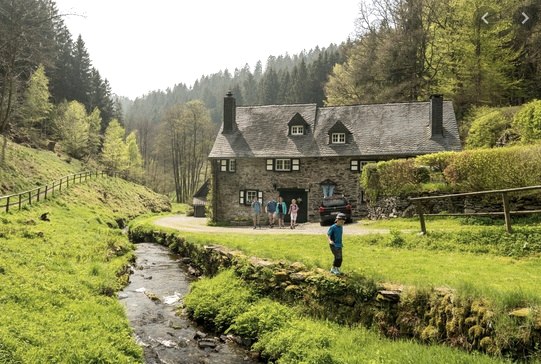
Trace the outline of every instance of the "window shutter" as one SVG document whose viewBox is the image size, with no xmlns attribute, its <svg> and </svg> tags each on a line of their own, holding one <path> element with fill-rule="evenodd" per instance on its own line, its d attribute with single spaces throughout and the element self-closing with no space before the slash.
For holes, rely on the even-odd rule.
<svg viewBox="0 0 541 364">
<path fill-rule="evenodd" d="M 262 203 L 263 201 L 263 193 L 262 191 L 258 191 L 257 194 L 258 201 L 259 199 Z"/>
<path fill-rule="evenodd" d="M 274 160 L 272 159 L 267 159 L 266 162 L 266 170 L 269 171 L 273 171 L 274 169 Z"/>
<path fill-rule="evenodd" d="M 228 160 L 220 160 L 220 171 L 225 172 L 227 171 L 228 167 Z"/>
<path fill-rule="evenodd" d="M 245 192 L 244 190 L 240 190 L 239 193 L 239 204 L 244 205 L 245 201 Z"/>
<path fill-rule="evenodd" d="M 357 160 L 351 160 L 350 163 L 350 170 L 353 171 L 359 171 L 359 161 Z"/>
<path fill-rule="evenodd" d="M 291 162 L 291 170 L 294 171 L 299 171 L 300 169 L 300 160 L 298 159 L 292 159 Z"/>
</svg>

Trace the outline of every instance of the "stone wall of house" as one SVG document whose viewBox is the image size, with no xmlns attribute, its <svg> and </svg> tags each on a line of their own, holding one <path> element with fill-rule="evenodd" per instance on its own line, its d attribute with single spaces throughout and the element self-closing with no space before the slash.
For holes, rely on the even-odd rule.
<svg viewBox="0 0 541 364">
<path fill-rule="evenodd" d="M 319 221 L 318 208 L 322 198 L 323 194 L 320 182 L 329 179 L 336 183 L 335 194 L 343 195 L 348 198 L 353 208 L 354 216 L 359 216 L 359 202 L 360 196 L 359 173 L 350 171 L 350 158 L 338 157 L 327 158 L 306 158 L 300 159 L 300 171 L 282 172 L 266 170 L 266 158 L 250 158 L 236 159 L 236 172 L 217 172 L 215 191 L 216 204 L 215 221 L 220 222 L 227 222 L 235 224 L 251 224 L 250 205 L 240 205 L 239 200 L 239 190 L 258 190 L 263 192 L 263 201 L 267 201 L 272 197 L 277 198 L 280 189 L 302 189 L 308 192 L 308 221 Z M 290 201 L 286 201 L 289 207 Z M 263 223 L 267 222 L 265 217 Z"/>
</svg>

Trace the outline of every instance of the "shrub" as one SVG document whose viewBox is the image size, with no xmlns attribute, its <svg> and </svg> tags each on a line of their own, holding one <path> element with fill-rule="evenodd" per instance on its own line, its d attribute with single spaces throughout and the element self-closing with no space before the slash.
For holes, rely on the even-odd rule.
<svg viewBox="0 0 541 364">
<path fill-rule="evenodd" d="M 505 117 L 503 113 L 499 110 L 495 110 L 476 119 L 472 123 L 466 143 L 467 148 L 479 148 L 488 147 L 488 148 L 496 146 L 506 130 L 511 128 L 512 121 Z"/>
<path fill-rule="evenodd" d="M 470 150 L 457 154 L 444 172 L 447 182 L 458 187 L 461 191 L 476 191 L 537 185 L 541 179 L 541 144 L 524 147 L 517 146 L 506 148 Z"/>
<path fill-rule="evenodd" d="M 527 104 L 526 104 L 518 111 L 513 120 L 513 125 L 519 133 L 522 141 L 526 143 L 541 139 L 541 100 L 535 100 Z"/>
</svg>

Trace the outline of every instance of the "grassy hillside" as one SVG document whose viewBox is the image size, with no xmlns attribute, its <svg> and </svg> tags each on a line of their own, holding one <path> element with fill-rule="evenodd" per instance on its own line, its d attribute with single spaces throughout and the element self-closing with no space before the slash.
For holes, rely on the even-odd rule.
<svg viewBox="0 0 541 364">
<path fill-rule="evenodd" d="M 143 187 L 116 178 L 100 177 L 76 185 L 47 201 L 9 213 L 0 213 L 0 323 L 0 363 L 89 363 L 94 362 L 125 363 L 142 362 L 142 350 L 131 337 L 131 331 L 122 306 L 116 297 L 116 292 L 127 282 L 126 268 L 133 258 L 133 247 L 122 230 L 123 222 L 131 217 L 150 211 L 168 210 L 170 206 L 166 199 Z M 79 163 L 64 163 L 54 153 L 33 150 L 10 144 L 7 167 L 0 167 L 1 193 L 15 192 L 85 168 Z M 49 221 L 40 220 L 40 216 L 46 211 Z"/>
</svg>

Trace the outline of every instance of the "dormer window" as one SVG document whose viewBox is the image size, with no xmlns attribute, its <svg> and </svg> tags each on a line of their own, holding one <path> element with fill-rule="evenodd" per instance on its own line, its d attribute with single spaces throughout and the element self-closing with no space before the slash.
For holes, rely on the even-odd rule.
<svg viewBox="0 0 541 364">
<path fill-rule="evenodd" d="M 291 135 L 304 135 L 304 126 L 291 126 Z"/>
<path fill-rule="evenodd" d="M 344 144 L 346 141 L 346 134 L 344 133 L 332 133 L 332 137 L 331 142 L 334 144 Z"/>
<path fill-rule="evenodd" d="M 299 113 L 295 113 L 295 114 L 290 120 L 288 123 L 288 135 L 295 136 L 306 135 L 309 128 L 309 125 L 305 120 Z"/>
<path fill-rule="evenodd" d="M 352 142 L 352 132 L 340 121 L 338 121 L 329 129 L 328 134 L 329 137 L 328 142 L 333 145 L 347 144 Z"/>
</svg>

